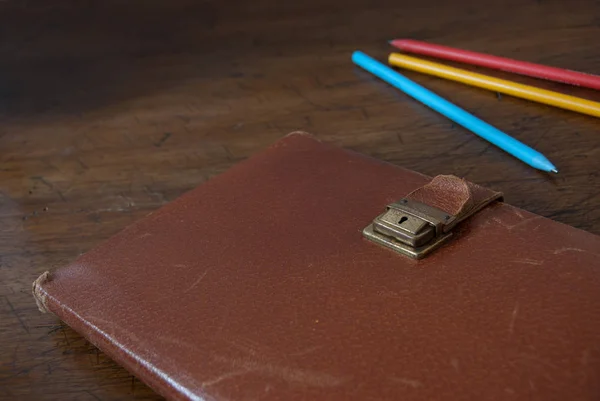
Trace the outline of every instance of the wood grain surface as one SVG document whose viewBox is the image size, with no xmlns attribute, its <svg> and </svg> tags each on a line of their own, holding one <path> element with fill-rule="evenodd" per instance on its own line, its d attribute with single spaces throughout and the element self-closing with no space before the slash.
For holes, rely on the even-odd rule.
<svg viewBox="0 0 600 401">
<path fill-rule="evenodd" d="M 39 313 L 30 292 L 31 283 L 41 272 L 67 263 L 132 222 L 223 171 L 294 130 L 306 130 L 325 140 L 429 175 L 451 173 L 504 192 L 508 203 L 600 235 L 600 120 L 410 72 L 406 75 L 544 153 L 561 171 L 554 176 L 536 171 L 352 65 L 350 53 L 357 48 L 385 61 L 389 39 L 412 38 L 597 74 L 600 70 L 600 4 L 596 1 L 443 1 L 352 1 L 308 0 L 297 2 L 273 1 L 110 0 L 99 2 L 64 0 L 4 0 L 0 5 L 0 400 L 155 400 L 157 395 L 52 316 Z M 600 101 L 599 92 L 481 69 L 484 73 Z"/>
</svg>

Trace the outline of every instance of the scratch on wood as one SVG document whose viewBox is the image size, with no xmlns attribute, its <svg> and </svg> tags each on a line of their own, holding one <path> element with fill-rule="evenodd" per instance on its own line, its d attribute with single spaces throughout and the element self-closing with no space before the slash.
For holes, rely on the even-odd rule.
<svg viewBox="0 0 600 401">
<path fill-rule="evenodd" d="M 133 145 L 134 143 L 134 142 L 127 132 L 123 132 L 123 136 L 128 140 L 126 141 L 130 144 L 128 145 Z M 137 120 L 137 117 L 136 118 Z M 138 122 L 139 124 L 139 121 Z"/>
<path fill-rule="evenodd" d="M 36 180 L 41 182 L 56 193 L 61 199 L 62 201 L 66 202 L 66 199 L 60 190 L 54 186 L 51 182 L 47 181 L 43 176 L 33 176 L 29 177 L 33 180 Z"/>
<path fill-rule="evenodd" d="M 144 191 L 151 197 L 156 197 L 158 201 L 164 204 L 165 203 L 167 203 L 167 201 L 163 193 L 161 192 L 152 190 L 149 186 L 145 185 L 144 186 Z"/>
<path fill-rule="evenodd" d="M 400 144 L 404 145 L 404 142 L 401 134 L 399 133 L 397 133 L 397 138 L 400 143 Z"/>
<path fill-rule="evenodd" d="M 28 328 L 13 306 L 9 299 L 6 296 L 4 297 L 10 309 L 13 314 L 18 320 L 23 329 L 29 334 L 30 332 Z"/>
<path fill-rule="evenodd" d="M 83 162 L 80 158 L 76 158 L 76 160 L 80 165 L 83 169 L 88 170 L 89 168 L 89 166 Z"/>
<path fill-rule="evenodd" d="M 234 157 L 227 146 L 223 145 L 222 146 L 222 147 L 226 154 L 228 161 L 233 161 L 234 159 Z"/>
<path fill-rule="evenodd" d="M 488 144 L 478 155 L 478 156 L 482 156 L 485 153 L 490 149 L 492 145 L 490 144 Z"/>
<path fill-rule="evenodd" d="M 62 327 L 62 331 L 65 341 L 68 347 L 69 345 L 70 347 L 70 343 L 67 336 L 66 332 L 65 327 Z"/>
<path fill-rule="evenodd" d="M 292 85 L 284 85 L 283 87 L 291 91 L 297 95 L 297 96 L 306 101 L 306 102 L 314 107 L 319 110 L 329 110 L 329 108 L 314 102 L 300 91 L 298 88 Z"/>
<path fill-rule="evenodd" d="M 365 120 L 369 120 L 370 118 L 370 117 L 367 111 L 364 107 L 361 107 L 361 111 L 363 116 Z"/>
<path fill-rule="evenodd" d="M 101 399 L 96 395 L 90 391 L 88 390 L 84 390 L 84 394 L 85 393 L 89 395 L 96 400 L 101 401 Z"/>
<path fill-rule="evenodd" d="M 161 147 L 172 135 L 172 133 L 165 133 L 161 138 L 161 139 L 153 145 L 156 147 Z"/>
<path fill-rule="evenodd" d="M 35 325 L 34 328 L 48 328 L 48 331 L 43 335 L 37 338 L 38 342 L 39 341 L 45 338 L 49 337 L 57 332 L 62 329 L 63 326 L 59 324 L 60 325 Z M 39 354 L 44 355 L 47 353 L 52 352 L 55 350 L 54 348 L 47 351 L 43 351 Z"/>
</svg>

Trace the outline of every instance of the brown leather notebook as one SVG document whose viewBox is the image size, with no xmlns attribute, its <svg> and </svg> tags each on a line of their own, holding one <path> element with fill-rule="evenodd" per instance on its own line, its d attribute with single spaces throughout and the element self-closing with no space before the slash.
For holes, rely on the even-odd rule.
<svg viewBox="0 0 600 401">
<path fill-rule="evenodd" d="M 500 202 L 498 194 L 451 176 L 429 177 L 319 142 L 304 134 L 293 134 L 137 222 L 67 266 L 41 276 L 34 284 L 34 294 L 41 310 L 49 310 L 163 396 L 173 400 L 562 400 L 588 400 L 600 398 L 600 238 Z"/>
</svg>

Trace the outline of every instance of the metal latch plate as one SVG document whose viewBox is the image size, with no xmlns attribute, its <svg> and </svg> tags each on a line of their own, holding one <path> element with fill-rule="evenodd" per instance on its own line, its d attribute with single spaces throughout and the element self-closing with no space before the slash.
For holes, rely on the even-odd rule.
<svg viewBox="0 0 600 401">
<path fill-rule="evenodd" d="M 370 224 L 363 229 L 363 235 L 368 239 L 378 244 L 389 248 L 395 251 L 415 259 L 419 259 L 423 257 L 440 246 L 452 236 L 451 232 L 441 236 L 418 248 L 414 248 L 408 245 L 402 243 L 390 237 L 377 233 L 373 229 L 373 224 Z"/>
<path fill-rule="evenodd" d="M 363 235 L 370 240 L 411 258 L 420 259 L 446 242 L 453 234 L 445 229 L 450 227 L 455 218 L 440 210 L 424 204 L 405 199 L 396 202 L 388 205 L 386 212 L 376 217 L 363 231 Z"/>
</svg>

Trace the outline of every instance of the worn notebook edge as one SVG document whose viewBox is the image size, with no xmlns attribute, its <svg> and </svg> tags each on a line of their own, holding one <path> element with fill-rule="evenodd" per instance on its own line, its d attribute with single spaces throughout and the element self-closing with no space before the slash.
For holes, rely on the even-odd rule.
<svg viewBox="0 0 600 401">
<path fill-rule="evenodd" d="M 51 279 L 51 275 L 49 271 L 46 271 L 40 275 L 32 284 L 32 292 L 37 306 L 41 313 L 46 313 L 49 311 L 47 307 L 47 293 L 42 289 L 43 284 Z"/>
<path fill-rule="evenodd" d="M 144 357 L 134 353 L 128 348 L 123 346 L 115 336 L 106 332 L 85 318 L 70 307 L 62 303 L 44 290 L 40 285 L 52 279 L 52 272 L 46 271 L 33 282 L 36 304 L 39 300 L 38 295 L 43 299 L 38 306 L 43 313 L 51 313 L 79 334 L 88 342 L 105 354 L 123 368 L 136 377 L 158 394 L 166 398 L 173 390 L 186 399 L 192 400 L 201 399 L 188 387 L 181 385 L 174 385 L 175 381 L 163 370 L 159 369 Z M 53 311 L 47 308 L 48 301 L 58 307 Z"/>
</svg>

